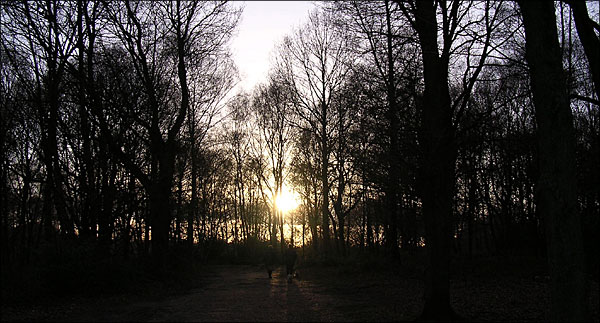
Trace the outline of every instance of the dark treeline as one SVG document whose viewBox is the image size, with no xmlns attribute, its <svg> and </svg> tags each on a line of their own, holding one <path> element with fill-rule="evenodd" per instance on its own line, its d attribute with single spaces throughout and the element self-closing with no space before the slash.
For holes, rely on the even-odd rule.
<svg viewBox="0 0 600 323">
<path fill-rule="evenodd" d="M 549 2 L 459 1 L 350 1 L 321 3 L 304 24 L 282 39 L 275 49 L 268 79 L 249 93 L 233 93 L 238 75 L 228 47 L 243 10 L 237 3 L 180 1 L 3 1 L 1 5 L 1 157 L 1 214 L 3 279 L 16 268 L 45 265 L 50 254 L 59 258 L 77 248 L 93 259 L 142 258 L 150 255 L 159 268 L 168 265 L 172 250 L 187 250 L 184 256 L 205 261 L 216 256 L 255 257 L 266 244 L 302 246 L 302 256 L 314 260 L 348 256 L 357 252 L 400 261 L 424 249 L 429 254 L 423 318 L 452 318 L 449 289 L 451 259 L 460 257 L 531 255 L 548 259 L 552 296 L 552 316 L 556 319 L 586 320 L 586 271 L 598 273 L 598 236 L 600 213 L 599 36 L 597 3 L 570 1 Z M 274 200 L 295 190 L 299 206 L 286 211 Z"/>
</svg>

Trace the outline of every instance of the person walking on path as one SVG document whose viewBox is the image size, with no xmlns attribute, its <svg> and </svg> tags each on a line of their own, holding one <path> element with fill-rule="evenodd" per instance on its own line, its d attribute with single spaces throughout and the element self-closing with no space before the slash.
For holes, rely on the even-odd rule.
<svg viewBox="0 0 600 323">
<path fill-rule="evenodd" d="M 292 244 L 289 244 L 289 246 L 285 254 L 285 259 L 287 276 L 288 282 L 291 282 L 293 276 L 295 263 L 296 262 L 297 254 Z"/>
<path fill-rule="evenodd" d="M 268 247 L 265 256 L 265 266 L 270 279 L 271 277 L 272 279 L 272 273 L 274 269 L 276 261 L 276 257 L 275 252 L 272 245 L 268 245 Z"/>
</svg>

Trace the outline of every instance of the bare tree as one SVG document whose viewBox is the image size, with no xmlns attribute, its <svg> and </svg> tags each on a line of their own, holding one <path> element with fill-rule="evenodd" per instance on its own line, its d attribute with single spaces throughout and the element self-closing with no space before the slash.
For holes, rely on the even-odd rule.
<svg viewBox="0 0 600 323">
<path fill-rule="evenodd" d="M 540 175 L 538 185 L 539 209 L 545 220 L 548 251 L 548 260 L 551 283 L 551 319 L 559 321 L 584 321 L 589 319 L 587 310 L 588 298 L 582 234 L 577 202 L 575 151 L 575 142 L 573 126 L 573 118 L 569 102 L 557 32 L 555 10 L 552 2 L 541 2 L 519 1 L 523 19 L 526 38 L 526 57 L 530 70 L 531 85 L 538 129 L 538 140 Z"/>
<path fill-rule="evenodd" d="M 33 74 L 32 99 L 36 101 L 41 129 L 41 139 L 40 143 L 46 174 L 44 189 L 44 218 L 47 235 L 51 233 L 53 213 L 56 212 L 61 232 L 71 235 L 75 232 L 72 216 L 68 211 L 65 203 L 64 183 L 58 147 L 58 125 L 61 106 L 61 99 L 60 95 L 63 84 L 67 66 L 67 61 L 75 49 L 76 37 L 73 29 L 68 26 L 68 17 L 75 16 L 76 9 L 72 3 L 65 5 L 58 1 L 23 1 L 11 4 L 3 4 L 2 30 L 9 35 L 12 47 L 27 58 L 18 62 L 27 62 L 30 66 L 23 68 Z M 5 53 L 12 55 L 18 52 L 5 48 Z M 18 61 L 8 56 L 14 64 Z M 4 46 L 8 44 L 3 42 Z"/>
<path fill-rule="evenodd" d="M 171 50 L 176 53 L 179 84 L 181 89 L 181 107 L 187 111 L 189 138 L 190 142 L 191 194 L 190 211 L 187 223 L 187 238 L 190 246 L 193 242 L 193 223 L 197 215 L 198 199 L 197 185 L 198 175 L 197 148 L 212 125 L 222 103 L 223 96 L 232 88 L 235 70 L 227 53 L 222 48 L 231 35 L 239 17 L 239 12 L 229 7 L 225 1 L 213 3 L 190 1 L 174 1 L 162 3 L 166 17 L 170 23 L 169 27 L 173 36 Z"/>
<path fill-rule="evenodd" d="M 332 143 L 333 119 L 336 110 L 332 107 L 332 100 L 345 81 L 351 56 L 348 47 L 348 39 L 336 33 L 332 14 L 322 11 L 315 11 L 310 14 L 308 24 L 295 32 L 293 36 L 284 38 L 277 61 L 276 69 L 282 80 L 293 92 L 296 103 L 296 112 L 299 117 L 298 126 L 310 130 L 317 139 L 320 156 L 320 175 L 322 200 L 321 207 L 322 214 L 321 229 L 325 254 L 329 250 L 330 238 L 330 204 L 329 197 L 330 183 L 329 178 Z"/>
<path fill-rule="evenodd" d="M 260 134 L 260 139 L 264 144 L 266 148 L 264 152 L 257 152 L 260 154 L 266 153 L 266 157 L 269 161 L 270 175 L 267 179 L 263 174 L 262 182 L 269 191 L 272 198 L 272 211 L 269 217 L 271 218 L 270 222 L 272 226 L 271 233 L 271 244 L 275 244 L 277 228 L 279 228 L 281 235 L 281 241 L 282 251 L 285 246 L 285 241 L 283 235 L 283 220 L 282 215 L 278 210 L 274 201 L 282 193 L 285 171 L 289 156 L 291 128 L 287 120 L 289 113 L 293 110 L 291 104 L 293 104 L 289 90 L 275 80 L 271 80 L 267 85 L 259 85 L 254 95 L 252 104 Z"/>
<path fill-rule="evenodd" d="M 366 64 L 373 65 L 374 79 L 383 92 L 382 102 L 385 106 L 386 127 L 385 131 L 386 143 L 386 154 L 383 159 L 387 175 L 384 187 L 388 212 L 386 219 L 386 246 L 392 254 L 396 253 L 398 246 L 398 230 L 403 218 L 403 210 L 399 207 L 401 192 L 401 165 L 404 158 L 401 154 L 400 131 L 407 126 L 402 124 L 401 115 L 408 113 L 410 98 L 415 95 L 413 87 L 415 83 L 417 69 L 418 55 L 412 40 L 413 32 L 404 22 L 401 18 L 402 14 L 398 6 L 389 1 L 370 2 L 351 1 L 336 3 L 332 9 L 345 15 L 342 19 L 343 23 L 341 28 L 351 30 L 356 36 L 358 45 L 354 48 L 362 57 Z M 408 236 L 409 230 L 403 230 L 404 242 L 411 240 Z"/>
<path fill-rule="evenodd" d="M 472 90 L 486 64 L 486 60 L 490 52 L 496 47 L 492 45 L 492 39 L 504 13 L 499 4 L 488 1 L 478 3 L 454 1 L 424 1 L 404 2 L 396 1 L 407 20 L 417 33 L 422 55 L 424 86 L 421 109 L 421 128 L 419 136 L 422 153 L 422 163 L 420 173 L 420 184 L 430 266 L 426 283 L 425 306 L 422 314 L 424 319 L 445 319 L 456 316 L 450 305 L 449 282 L 449 274 L 453 205 L 453 199 L 455 188 L 455 166 L 457 154 L 456 127 L 460 122 L 467 107 Z M 453 98 L 450 91 L 450 76 L 461 68 L 465 69 L 462 75 L 462 90 Z M 465 59 L 465 64 L 458 64 L 454 60 L 451 69 L 451 59 L 456 60 L 460 57 Z M 482 6 L 477 17 L 471 16 L 476 6 Z M 470 63 L 473 58 L 471 52 L 476 53 L 476 64 Z M 441 26 L 438 25 L 438 17 L 441 18 Z"/>
<path fill-rule="evenodd" d="M 166 7 L 143 3 L 123 2 L 110 5 L 108 12 L 114 33 L 128 53 L 138 78 L 144 89 L 144 104 L 140 107 L 128 107 L 130 115 L 145 132 L 151 163 L 150 171 L 145 171 L 121 150 L 111 134 L 104 116 L 100 123 L 103 135 L 107 137 L 113 151 L 144 186 L 149 195 L 153 243 L 153 251 L 161 260 L 165 255 L 168 241 L 171 218 L 170 200 L 173 181 L 175 157 L 178 152 L 180 130 L 190 107 L 190 97 L 187 72 L 190 62 L 190 56 L 196 51 L 214 52 L 219 50 L 228 38 L 239 17 L 239 11 L 232 10 L 224 3 L 168 3 Z M 179 103 L 172 102 L 170 95 L 174 88 L 178 90 Z M 216 30 L 223 33 L 204 33 L 207 26 L 219 26 Z M 165 15 L 170 23 L 165 26 L 158 21 Z M 175 86 L 171 81 L 175 73 L 179 84 Z M 141 108 L 142 114 L 138 117 L 134 111 Z M 222 30 L 224 23 L 229 27 Z"/>
<path fill-rule="evenodd" d="M 296 186 L 302 198 L 304 206 L 305 216 L 303 223 L 307 221 L 309 227 L 312 239 L 311 243 L 314 250 L 318 252 L 318 231 L 317 227 L 319 222 L 321 206 L 320 203 L 322 199 L 319 194 L 319 167 L 320 163 L 316 140 L 310 131 L 306 130 L 299 131 L 294 144 L 294 157 L 291 163 L 291 180 Z"/>
<path fill-rule="evenodd" d="M 568 3 L 572 10 L 578 35 L 587 57 L 591 76 L 593 81 L 596 93 L 596 101 L 591 100 L 597 105 L 600 103 L 600 39 L 596 34 L 596 32 L 600 32 L 600 25 L 589 17 L 587 6 L 585 1 L 564 1 Z"/>
</svg>

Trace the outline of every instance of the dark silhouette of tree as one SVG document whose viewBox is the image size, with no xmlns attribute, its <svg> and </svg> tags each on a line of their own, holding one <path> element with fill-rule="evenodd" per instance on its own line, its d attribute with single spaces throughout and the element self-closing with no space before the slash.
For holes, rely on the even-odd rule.
<svg viewBox="0 0 600 323">
<path fill-rule="evenodd" d="M 422 146 L 423 155 L 421 168 L 423 212 L 427 237 L 426 241 L 429 252 L 430 266 L 426 286 L 425 306 L 423 310 L 423 318 L 452 318 L 455 314 L 450 306 L 449 285 L 449 271 L 451 236 L 452 197 L 454 189 L 454 165 L 456 157 L 455 131 L 452 125 L 451 99 L 448 84 L 449 43 L 445 43 L 440 55 L 438 45 L 436 7 L 433 2 L 424 2 L 416 1 L 414 5 L 414 25 L 419 37 L 423 59 L 423 69 L 425 88 L 423 95 L 420 141 Z M 450 10 L 449 22 L 445 22 L 443 38 L 448 41 L 456 27 L 458 5 L 456 1 Z"/>
<path fill-rule="evenodd" d="M 77 6 L 77 18 L 72 28 L 76 30 L 77 40 L 76 46 L 77 52 L 77 60 L 69 64 L 70 72 L 73 76 L 72 96 L 77 99 L 81 144 L 75 146 L 81 146 L 80 159 L 81 170 L 79 175 L 79 185 L 82 195 L 82 207 L 79 226 L 83 237 L 92 238 L 99 234 L 100 249 L 106 256 L 108 252 L 113 231 L 109 226 L 113 219 L 112 199 L 109 193 L 112 189 L 108 185 L 110 176 L 108 170 L 114 162 L 106 152 L 106 142 L 95 146 L 94 141 L 101 141 L 97 129 L 94 125 L 91 111 L 101 108 L 101 98 L 97 88 L 98 84 L 96 78 L 98 61 L 96 55 L 97 46 L 103 35 L 100 31 L 101 16 L 104 8 L 100 1 L 78 1 Z"/>
<path fill-rule="evenodd" d="M 190 213 L 187 220 L 187 234 L 188 244 L 193 245 L 193 223 L 197 215 L 198 201 L 197 183 L 198 179 L 198 157 L 197 148 L 211 126 L 214 118 L 218 111 L 217 105 L 229 91 L 233 84 L 233 78 L 234 69 L 226 53 L 220 53 L 221 48 L 236 25 L 239 13 L 229 8 L 226 2 L 213 3 L 215 4 L 188 1 L 163 2 L 165 15 L 175 36 L 170 50 L 176 51 L 178 77 L 181 90 L 181 108 L 187 110 L 188 127 L 190 146 L 191 190 Z M 199 67 L 198 71 L 189 67 Z"/>
<path fill-rule="evenodd" d="M 420 105 L 421 115 L 421 127 L 419 135 L 420 148 L 422 152 L 419 189 L 422 200 L 428 253 L 430 264 L 426 286 L 425 303 L 422 319 L 444 319 L 456 317 L 450 305 L 449 280 L 450 251 L 452 231 L 453 200 L 456 180 L 455 167 L 457 155 L 456 126 L 461 122 L 464 112 L 468 107 L 469 98 L 491 50 L 491 40 L 502 13 L 502 10 L 491 10 L 498 6 L 488 1 L 477 4 L 483 5 L 481 18 L 473 21 L 467 18 L 469 12 L 474 9 L 475 3 L 414 1 L 416 2 L 397 2 L 406 18 L 417 33 L 422 55 L 424 90 Z M 450 59 L 463 54 L 467 62 L 462 77 L 461 90 L 454 98 L 450 90 L 450 73 L 457 71 L 453 65 L 451 70 Z M 471 64 L 472 52 L 478 52 L 476 63 Z M 441 42 L 438 42 L 438 29 L 441 30 Z M 438 16 L 441 16 L 441 28 L 438 27 Z M 478 32 L 465 32 L 472 27 Z"/>
<path fill-rule="evenodd" d="M 350 61 L 347 39 L 336 34 L 331 14 L 315 11 L 310 14 L 308 24 L 297 32 L 291 37 L 284 38 L 276 66 L 278 76 L 293 92 L 296 103 L 296 109 L 299 119 L 299 126 L 310 130 L 317 140 L 321 163 L 320 168 L 321 194 L 322 199 L 321 208 L 322 215 L 321 228 L 323 243 L 323 249 L 326 255 L 330 247 L 330 182 L 329 178 L 331 157 L 333 116 L 336 110 L 332 106 L 332 101 L 339 89 L 343 85 Z"/>
<path fill-rule="evenodd" d="M 595 104 L 598 105 L 600 98 L 600 38 L 596 35 L 596 31 L 600 31 L 600 26 L 589 17 L 587 6 L 585 1 L 565 1 L 568 3 L 572 10 L 578 35 L 587 57 L 590 71 L 596 93 L 596 99 Z"/>
<path fill-rule="evenodd" d="M 526 37 L 526 57 L 530 70 L 531 85 L 538 129 L 538 141 L 540 173 L 538 183 L 539 211 L 545 220 L 549 268 L 551 283 L 551 316 L 553 320 L 564 321 L 584 321 L 588 319 L 587 306 L 588 301 L 584 254 L 580 218 L 577 206 L 575 151 L 575 143 L 572 112 L 570 108 L 556 27 L 556 20 L 553 3 L 520 1 L 519 5 L 522 13 Z"/>
<path fill-rule="evenodd" d="M 352 132 L 356 131 L 357 121 L 356 114 L 360 109 L 358 105 L 361 101 L 353 99 L 353 94 L 358 93 L 361 89 L 361 84 L 351 81 L 358 79 L 349 73 L 348 80 L 340 90 L 332 102 L 335 109 L 335 117 L 333 129 L 333 134 L 334 142 L 332 146 L 332 164 L 335 176 L 332 182 L 335 186 L 331 199 L 337 222 L 332 218 L 334 233 L 336 237 L 338 251 L 345 255 L 347 250 L 346 245 L 350 235 L 350 229 L 345 227 L 350 224 L 350 217 L 351 213 L 357 206 L 361 199 L 362 191 L 360 187 L 359 172 L 358 163 L 355 162 L 354 157 Z"/>
<path fill-rule="evenodd" d="M 291 145 L 291 138 L 294 133 L 291 123 L 291 119 L 293 115 L 294 103 L 290 89 L 284 86 L 284 83 L 272 78 L 267 85 L 257 87 L 256 92 L 253 98 L 253 108 L 255 112 L 261 138 L 266 147 L 264 151 L 267 155 L 271 172 L 270 176 L 274 180 L 273 184 L 266 178 L 262 178 L 263 183 L 273 197 L 278 196 L 282 193 L 282 189 L 287 173 L 287 167 Z M 275 244 L 276 230 L 275 223 L 279 223 L 279 228 L 281 235 L 281 244 L 282 252 L 287 247 L 283 235 L 283 218 L 281 213 L 279 213 L 274 202 L 272 206 L 273 227 L 271 235 L 271 243 Z"/>
<path fill-rule="evenodd" d="M 39 236 L 33 226 L 42 220 L 40 207 L 42 183 L 44 177 L 40 149 L 40 125 L 38 121 L 37 107 L 31 99 L 34 76 L 23 57 L 8 51 L 6 39 L 2 39 L 3 43 L 2 58 L 3 62 L 10 62 L 2 65 L 0 83 L 1 116 L 2 144 L 2 178 L 3 182 L 1 202 L 3 243 L 2 256 L 3 263 L 19 262 L 29 263 L 31 250 L 39 245 Z"/>
<path fill-rule="evenodd" d="M 32 59 L 19 60 L 18 63 L 27 63 L 31 64 L 27 71 L 31 73 L 33 84 L 30 95 L 32 100 L 36 100 L 41 136 L 40 145 L 45 171 L 43 220 L 44 218 L 46 238 L 51 240 L 54 212 L 60 224 L 60 232 L 71 236 L 74 231 L 74 225 L 72 217 L 68 212 L 65 202 L 64 179 L 58 148 L 59 142 L 59 118 L 61 106 L 61 95 L 67 64 L 67 59 L 75 48 L 75 37 L 73 31 L 67 27 L 67 16 L 75 13 L 75 8 L 72 4 L 63 6 L 59 1 L 35 2 L 22 1 L 7 5 L 3 11 L 4 15 L 3 30 L 11 36 L 7 39 L 16 51 L 5 51 L 7 55 L 21 54 Z M 8 59 L 16 63 L 15 58 L 9 56 Z"/>
<path fill-rule="evenodd" d="M 162 263 L 167 249 L 171 219 L 171 189 L 173 185 L 175 158 L 178 152 L 179 134 L 189 108 L 190 93 L 188 85 L 187 66 L 190 62 L 189 57 L 194 50 L 215 51 L 221 46 L 236 23 L 240 12 L 231 11 L 224 3 L 208 4 L 204 7 L 193 3 L 170 3 L 164 11 L 160 6 L 155 7 L 148 3 L 132 3 L 127 2 L 114 4 L 108 10 L 110 19 L 114 27 L 114 32 L 128 53 L 137 76 L 143 87 L 145 104 L 141 107 L 145 112 L 142 118 L 133 117 L 146 133 L 151 164 L 149 171 L 145 171 L 124 154 L 111 135 L 106 122 L 100 121 L 101 127 L 114 152 L 143 185 L 148 192 L 153 242 L 153 252 Z M 170 74 L 168 68 L 170 62 L 176 66 L 180 102 L 177 107 L 170 104 L 171 98 L 163 97 L 168 94 L 169 80 L 160 78 Z M 206 47 L 196 47 L 201 35 L 209 25 L 216 29 L 215 39 L 205 43 Z M 157 23 L 164 13 L 172 24 L 164 26 Z M 166 43 L 160 44 L 161 37 L 166 38 Z M 158 50 L 165 47 L 165 54 Z"/>
<path fill-rule="evenodd" d="M 236 3 L 174 0 L 159 2 L 84 0 L 0 2 L 0 212 L 3 297 L 20 283 L 45 289 L 44 277 L 50 277 L 58 290 L 89 286 L 66 273 L 82 269 L 84 279 L 95 280 L 107 276 L 164 278 L 168 275 L 127 275 L 132 266 L 177 275 L 180 261 L 193 270 L 195 264 L 213 262 L 256 263 L 267 243 L 299 243 L 301 230 L 303 266 L 321 262 L 348 267 L 353 271 L 401 272 L 385 279 L 404 279 L 425 268 L 423 320 L 459 320 L 451 306 L 454 290 L 449 282 L 463 275 L 467 290 L 486 261 L 499 261 L 500 268 L 490 268 L 490 278 L 516 264 L 536 263 L 521 269 L 541 281 L 550 268 L 552 320 L 587 319 L 587 274 L 597 272 L 599 193 L 598 73 L 596 3 L 564 1 L 555 3 L 484 1 L 351 1 L 323 3 L 274 48 L 273 63 L 265 81 L 250 92 L 236 92 L 237 70 L 227 46 L 242 11 Z M 287 187 L 302 197 L 297 210 L 285 214 L 273 201 Z M 4 290 L 5 277 L 12 288 Z"/>
<path fill-rule="evenodd" d="M 318 227 L 321 211 L 321 204 L 322 198 L 320 197 L 319 184 L 319 159 L 316 139 L 309 130 L 301 130 L 296 138 L 294 145 L 294 157 L 291 163 L 291 178 L 303 200 L 304 205 L 305 219 L 308 224 L 312 239 L 311 245 L 316 253 L 319 250 L 318 239 Z"/>
<path fill-rule="evenodd" d="M 384 137 L 388 140 L 384 143 L 386 154 L 382 159 L 387 176 L 383 185 L 386 196 L 387 209 L 386 226 L 386 245 L 391 254 L 396 255 L 400 232 L 403 246 L 414 245 L 415 240 L 414 231 L 415 213 L 407 209 L 404 202 L 410 191 L 409 151 L 414 151 L 415 139 L 410 133 L 414 131 L 415 126 L 410 123 L 411 119 L 405 116 L 414 110 L 414 98 L 416 94 L 416 73 L 418 73 L 418 54 L 412 41 L 413 33 L 409 26 L 402 20 L 400 8 L 394 3 L 388 1 L 378 2 L 367 2 L 354 1 L 336 3 L 331 10 L 345 14 L 341 28 L 351 30 L 360 40 L 355 50 L 362 55 L 364 60 L 373 66 L 374 79 L 384 94 L 376 96 L 385 102 L 386 110 L 383 112 L 386 118 L 386 124 Z M 412 145 L 413 149 L 406 149 L 406 145 Z"/>
</svg>

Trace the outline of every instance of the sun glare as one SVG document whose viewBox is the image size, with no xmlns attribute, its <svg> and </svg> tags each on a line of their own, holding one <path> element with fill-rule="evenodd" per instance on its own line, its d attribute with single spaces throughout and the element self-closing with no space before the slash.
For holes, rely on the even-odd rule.
<svg viewBox="0 0 600 323">
<path fill-rule="evenodd" d="M 275 200 L 275 204 L 278 209 L 283 212 L 286 213 L 295 209 L 299 204 L 297 195 L 295 193 L 284 187 L 281 193 L 276 196 Z"/>
</svg>

